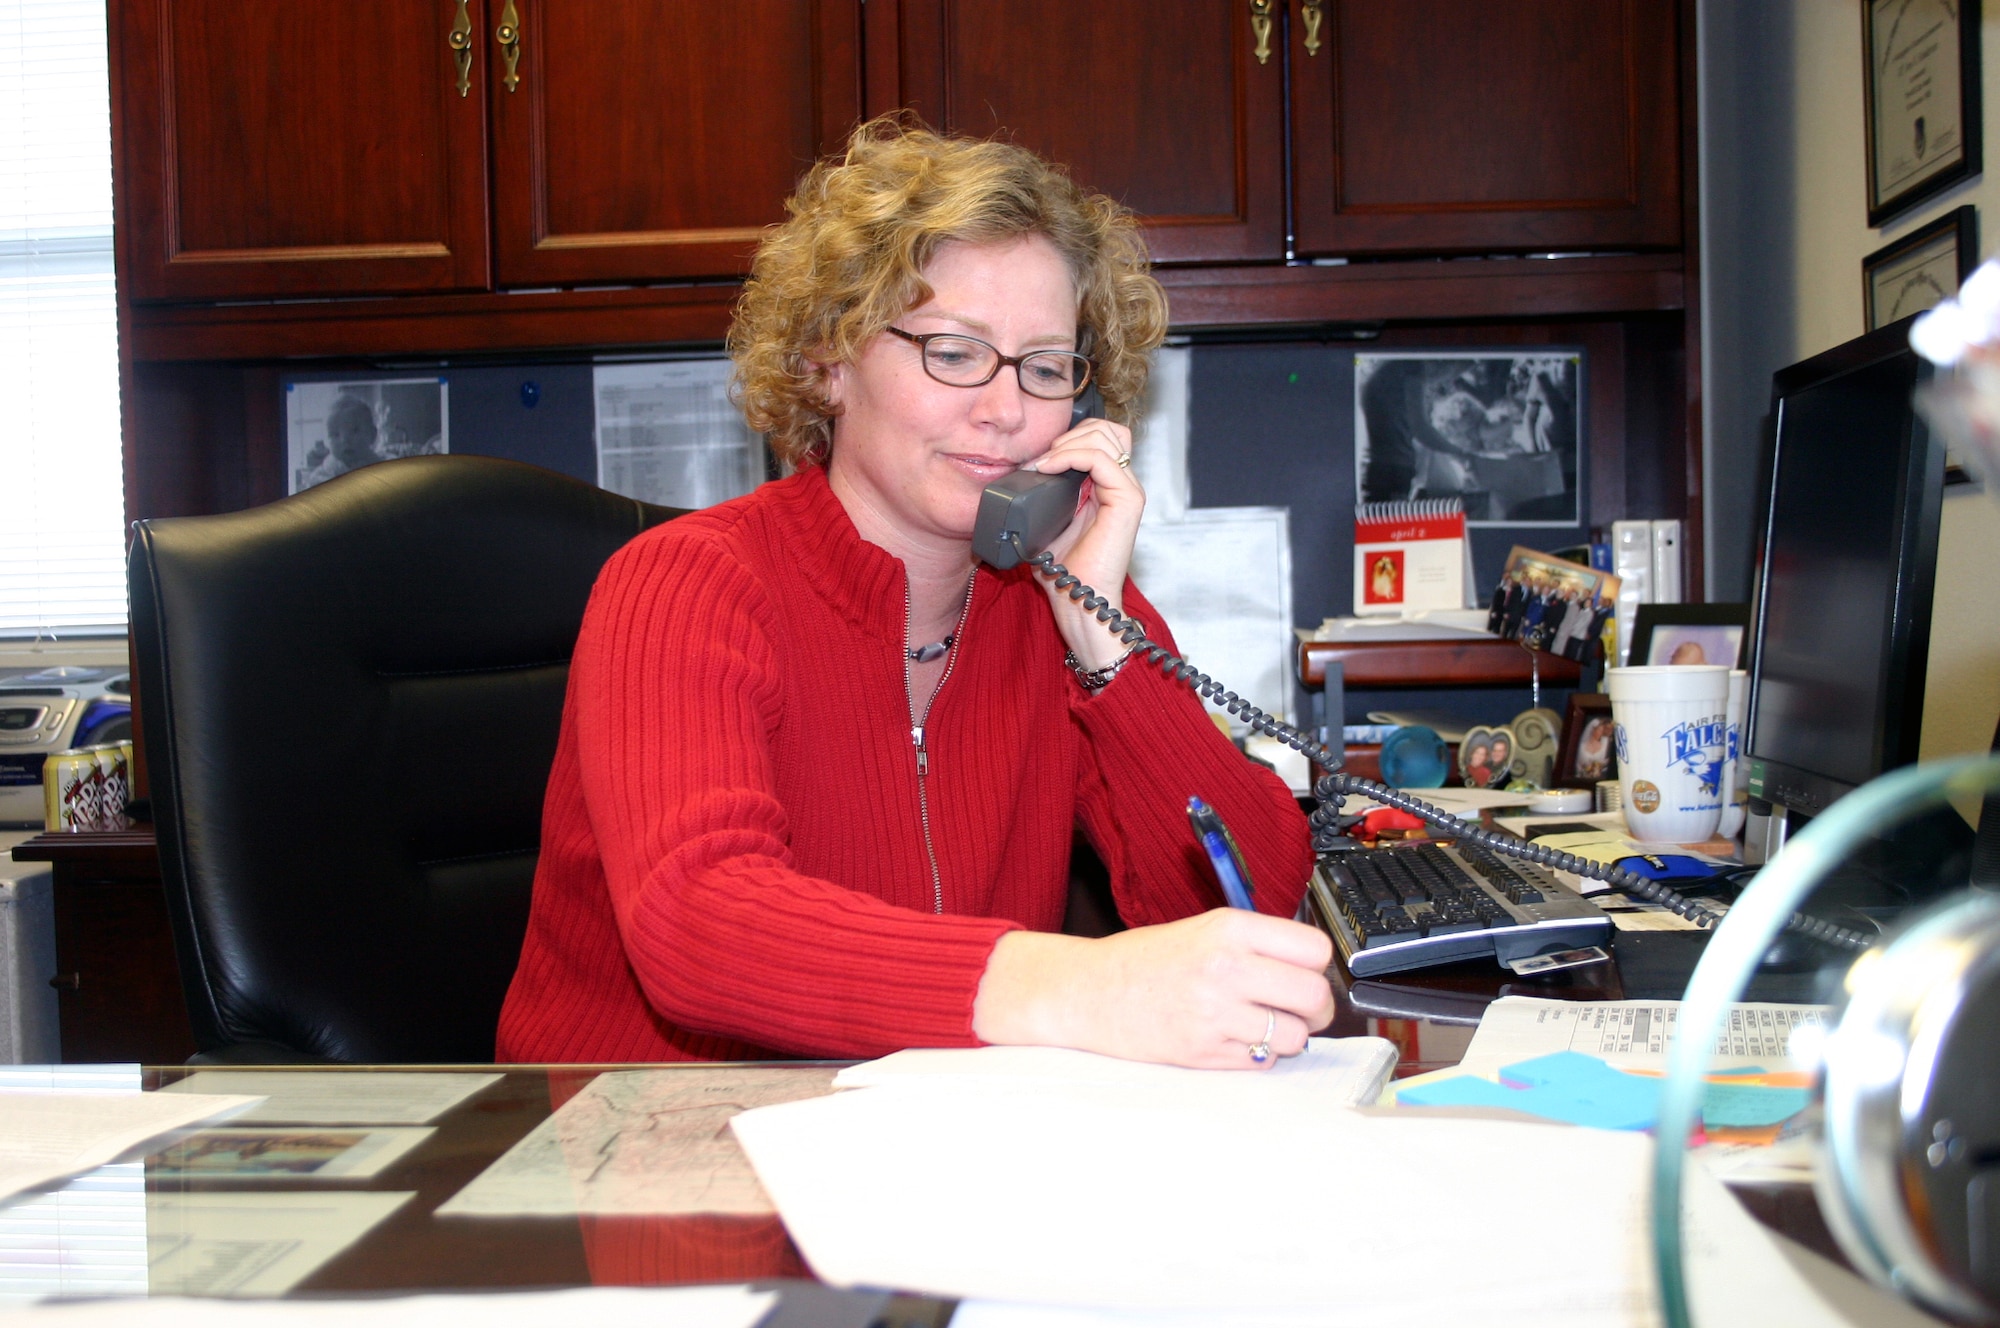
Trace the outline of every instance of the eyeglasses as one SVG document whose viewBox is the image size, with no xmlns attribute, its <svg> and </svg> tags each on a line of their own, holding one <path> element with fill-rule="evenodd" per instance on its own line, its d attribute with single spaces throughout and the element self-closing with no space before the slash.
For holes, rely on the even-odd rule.
<svg viewBox="0 0 2000 1328">
<path fill-rule="evenodd" d="M 1014 366 L 1020 387 L 1028 395 L 1047 400 L 1070 400 L 1082 393 L 1090 379 L 1093 364 L 1087 357 L 1070 351 L 1044 350 L 1017 357 L 1004 356 L 996 347 L 978 339 L 954 333 L 914 334 L 892 326 L 885 330 L 919 347 L 925 372 L 935 380 L 948 385 L 971 388 L 991 383 L 1002 367 Z"/>
</svg>

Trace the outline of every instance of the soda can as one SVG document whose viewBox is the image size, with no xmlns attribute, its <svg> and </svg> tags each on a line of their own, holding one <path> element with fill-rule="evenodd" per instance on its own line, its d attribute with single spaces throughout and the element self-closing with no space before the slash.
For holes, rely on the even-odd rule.
<svg viewBox="0 0 2000 1328">
<path fill-rule="evenodd" d="M 97 794 L 100 778 L 95 757 L 75 749 L 49 755 L 44 764 L 45 826 L 48 831 L 76 831 L 94 829 L 97 816 Z"/>
<path fill-rule="evenodd" d="M 129 770 L 119 743 L 96 744 L 86 750 L 95 758 L 100 780 L 97 825 L 98 830 L 122 830 L 129 827 L 124 808 L 130 799 Z"/>
</svg>

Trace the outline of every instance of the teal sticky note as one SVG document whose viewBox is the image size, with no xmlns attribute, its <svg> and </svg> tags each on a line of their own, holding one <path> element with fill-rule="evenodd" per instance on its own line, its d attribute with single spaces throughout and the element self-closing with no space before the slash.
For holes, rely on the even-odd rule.
<svg viewBox="0 0 2000 1328">
<path fill-rule="evenodd" d="M 1660 1081 L 1620 1073 L 1597 1058 L 1573 1052 L 1561 1052 L 1504 1067 L 1500 1072 L 1503 1083 L 1520 1085 L 1537 1099 L 1540 1114 L 1598 1128 L 1628 1130 L 1650 1128 L 1656 1118 Z"/>
<path fill-rule="evenodd" d="M 1717 1128 L 1756 1128 L 1779 1124 L 1805 1108 L 1811 1099 L 1808 1089 L 1758 1085 L 1709 1083 L 1704 1097 L 1703 1110 L 1704 1125 Z"/>
<path fill-rule="evenodd" d="M 1529 1109 L 1522 1101 L 1524 1093 L 1472 1075 L 1466 1075 L 1397 1090 L 1397 1105 L 1428 1106 L 1463 1106 L 1496 1107 L 1525 1111 Z"/>
</svg>

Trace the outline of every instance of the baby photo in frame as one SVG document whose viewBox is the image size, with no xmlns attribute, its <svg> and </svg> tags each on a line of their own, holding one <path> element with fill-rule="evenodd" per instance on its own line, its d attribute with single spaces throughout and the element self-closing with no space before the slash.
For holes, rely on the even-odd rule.
<svg viewBox="0 0 2000 1328">
<path fill-rule="evenodd" d="M 1733 669 L 1746 667 L 1750 609 L 1748 604 L 1641 604 L 1636 611 L 1629 662 L 1635 665 L 1718 665 Z"/>
</svg>

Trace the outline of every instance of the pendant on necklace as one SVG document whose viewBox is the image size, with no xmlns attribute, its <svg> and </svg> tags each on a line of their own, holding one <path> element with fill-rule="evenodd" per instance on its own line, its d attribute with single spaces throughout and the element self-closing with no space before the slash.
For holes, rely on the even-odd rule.
<svg viewBox="0 0 2000 1328">
<path fill-rule="evenodd" d="M 929 663 L 943 657 L 950 649 L 955 639 L 955 635 L 948 635 L 940 641 L 920 646 L 906 647 L 906 655 L 912 661 L 918 663 Z"/>
</svg>

